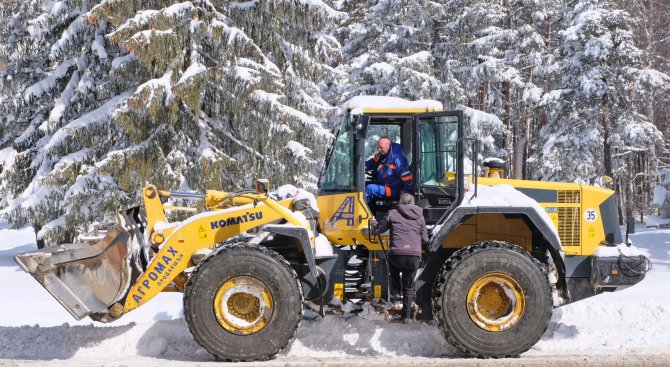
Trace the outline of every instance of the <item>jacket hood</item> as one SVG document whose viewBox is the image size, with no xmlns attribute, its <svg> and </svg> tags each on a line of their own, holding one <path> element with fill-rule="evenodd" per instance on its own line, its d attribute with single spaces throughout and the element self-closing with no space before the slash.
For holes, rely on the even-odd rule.
<svg viewBox="0 0 670 367">
<path fill-rule="evenodd" d="M 404 217 L 411 220 L 415 220 L 422 216 L 423 212 L 422 208 L 416 205 L 410 204 L 399 204 L 397 207 L 397 211 Z"/>
<path fill-rule="evenodd" d="M 397 143 L 393 142 L 392 142 L 390 147 L 389 152 L 387 155 L 389 158 L 394 159 L 399 156 L 403 154 L 403 149 L 401 145 Z"/>
</svg>

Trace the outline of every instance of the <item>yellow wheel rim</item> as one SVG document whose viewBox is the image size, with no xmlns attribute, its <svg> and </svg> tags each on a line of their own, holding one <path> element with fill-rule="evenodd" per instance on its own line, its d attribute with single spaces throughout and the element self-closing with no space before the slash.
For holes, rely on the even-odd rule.
<svg viewBox="0 0 670 367">
<path fill-rule="evenodd" d="M 220 325 L 229 332 L 240 335 L 248 335 L 259 331 L 265 327 L 271 318 L 273 313 L 273 300 L 271 292 L 265 284 L 256 278 L 245 276 L 240 276 L 229 279 L 220 286 L 216 293 L 214 300 L 214 309 L 216 317 Z"/>
<path fill-rule="evenodd" d="M 467 295 L 467 310 L 469 315 L 473 322 L 481 328 L 488 331 L 497 332 L 503 331 L 511 328 L 517 324 L 522 317 L 525 307 L 525 297 L 523 291 L 517 282 L 511 277 L 507 275 L 499 273 L 491 273 L 481 277 L 474 282 L 470 288 Z"/>
</svg>

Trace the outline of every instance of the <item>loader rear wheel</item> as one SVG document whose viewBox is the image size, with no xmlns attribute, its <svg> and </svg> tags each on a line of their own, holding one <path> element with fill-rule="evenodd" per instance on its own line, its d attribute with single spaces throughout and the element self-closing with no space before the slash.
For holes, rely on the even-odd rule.
<svg viewBox="0 0 670 367">
<path fill-rule="evenodd" d="M 286 260 L 273 251 L 263 247 L 253 246 L 241 243 L 224 246 L 201 262 L 193 272 L 187 284 L 184 299 L 184 314 L 190 330 L 197 342 L 217 359 L 231 361 L 244 361 L 267 360 L 286 347 L 294 337 L 302 317 L 303 296 L 301 287 L 297 276 Z"/>
<path fill-rule="evenodd" d="M 493 358 L 517 356 L 531 348 L 542 336 L 548 325 L 552 312 L 551 287 L 546 273 L 539 261 L 519 247 L 499 241 L 487 241 L 459 250 L 448 259 L 436 276 L 432 294 L 433 315 L 448 341 L 465 355 L 486 358 Z"/>
</svg>

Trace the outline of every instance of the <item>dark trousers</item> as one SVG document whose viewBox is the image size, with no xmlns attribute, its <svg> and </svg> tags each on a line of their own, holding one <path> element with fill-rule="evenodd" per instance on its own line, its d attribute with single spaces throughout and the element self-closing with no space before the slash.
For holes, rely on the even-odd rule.
<svg viewBox="0 0 670 367">
<path fill-rule="evenodd" d="M 414 279 L 420 264 L 420 257 L 416 256 L 390 255 L 389 258 L 389 266 L 391 286 L 391 294 L 399 294 L 401 286 L 401 273 L 402 275 L 402 286 L 403 306 L 402 315 L 403 319 L 410 318 L 411 316 L 411 306 L 415 298 L 415 288 Z"/>
</svg>

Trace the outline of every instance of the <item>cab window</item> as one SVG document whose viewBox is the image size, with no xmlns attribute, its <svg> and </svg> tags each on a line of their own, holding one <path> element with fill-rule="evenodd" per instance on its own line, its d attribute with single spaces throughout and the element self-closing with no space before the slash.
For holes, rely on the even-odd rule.
<svg viewBox="0 0 670 367">
<path fill-rule="evenodd" d="M 420 172 L 419 179 L 422 186 L 455 186 L 456 181 L 455 176 L 456 172 L 457 154 L 456 150 L 458 135 L 458 118 L 455 116 L 439 116 L 419 119 L 420 149 Z"/>
<path fill-rule="evenodd" d="M 401 139 L 402 130 L 401 125 L 395 124 L 377 124 L 371 123 L 368 128 L 368 133 L 365 142 L 365 150 L 366 160 L 372 158 L 377 152 L 377 146 L 379 138 L 386 136 L 390 137 L 391 141 L 395 143 L 402 144 Z"/>
<path fill-rule="evenodd" d="M 321 183 L 320 187 L 322 190 L 335 191 L 349 191 L 355 186 L 354 173 L 353 135 L 351 129 L 348 119 L 345 119 L 337 136 L 332 150 L 326 163 L 327 167 Z"/>
</svg>

